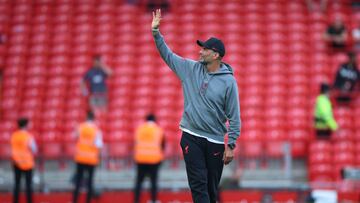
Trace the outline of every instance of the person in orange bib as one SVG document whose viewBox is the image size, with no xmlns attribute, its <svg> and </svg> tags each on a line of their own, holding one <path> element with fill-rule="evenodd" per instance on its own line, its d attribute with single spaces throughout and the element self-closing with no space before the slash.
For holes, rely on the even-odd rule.
<svg viewBox="0 0 360 203">
<path fill-rule="evenodd" d="M 146 176 L 150 176 L 151 186 L 151 198 L 153 203 L 155 203 L 157 199 L 157 185 L 158 171 L 164 156 L 163 152 L 165 147 L 165 142 L 163 130 L 156 124 L 156 118 L 153 114 L 149 114 L 146 118 L 146 122 L 137 128 L 135 134 L 135 149 L 134 158 L 137 165 L 137 174 L 134 191 L 134 203 L 140 203 L 141 186 L 143 181 Z"/>
<path fill-rule="evenodd" d="M 75 188 L 73 194 L 73 203 L 76 203 L 78 199 L 80 184 L 82 182 L 85 171 L 88 177 L 87 182 L 87 193 L 86 202 L 90 203 L 92 197 L 93 189 L 93 180 L 94 172 L 95 168 L 99 161 L 100 151 L 103 145 L 102 134 L 100 130 L 97 126 L 94 121 L 95 117 L 93 112 L 87 112 L 87 121 L 80 124 L 77 130 L 78 138 L 76 149 L 75 159 L 76 165 L 75 184 Z"/>
<path fill-rule="evenodd" d="M 13 203 L 19 203 L 19 193 L 21 180 L 21 176 L 25 174 L 26 188 L 26 197 L 28 203 L 32 203 L 33 201 L 32 192 L 33 194 L 32 187 L 32 179 L 34 164 L 35 166 L 34 159 L 34 155 L 37 151 L 37 147 L 33 137 L 28 131 L 28 124 L 29 122 L 27 118 L 21 118 L 17 120 L 18 129 L 11 135 L 11 155 L 13 166 L 15 181 L 13 193 Z"/>
</svg>

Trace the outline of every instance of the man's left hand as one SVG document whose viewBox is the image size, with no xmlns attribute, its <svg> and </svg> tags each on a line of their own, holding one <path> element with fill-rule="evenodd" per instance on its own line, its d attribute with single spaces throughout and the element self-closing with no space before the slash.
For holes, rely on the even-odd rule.
<svg viewBox="0 0 360 203">
<path fill-rule="evenodd" d="M 226 144 L 224 153 L 223 158 L 223 160 L 225 165 L 229 164 L 233 159 L 234 157 L 234 150 L 230 149 Z"/>
</svg>

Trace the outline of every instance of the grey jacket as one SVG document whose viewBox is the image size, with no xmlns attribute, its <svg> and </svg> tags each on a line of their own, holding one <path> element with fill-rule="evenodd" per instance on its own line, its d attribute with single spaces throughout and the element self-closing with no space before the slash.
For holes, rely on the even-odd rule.
<svg viewBox="0 0 360 203">
<path fill-rule="evenodd" d="M 228 131 L 229 143 L 235 143 L 240 134 L 240 112 L 239 97 L 237 83 L 233 74 L 232 68 L 227 64 L 223 63 L 217 72 L 208 72 L 206 66 L 197 61 L 183 58 L 173 53 L 166 44 L 160 32 L 153 33 L 157 48 L 162 58 L 181 81 L 183 90 L 184 100 L 184 110 L 180 125 L 181 127 L 200 135 L 220 142 L 224 142 L 224 136 Z M 229 120 L 229 126 L 227 130 L 226 123 Z"/>
</svg>

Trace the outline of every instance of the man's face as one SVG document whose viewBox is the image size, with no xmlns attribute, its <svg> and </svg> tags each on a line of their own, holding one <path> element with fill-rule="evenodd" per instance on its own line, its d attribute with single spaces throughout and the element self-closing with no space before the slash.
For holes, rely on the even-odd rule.
<svg viewBox="0 0 360 203">
<path fill-rule="evenodd" d="M 93 62 L 93 66 L 99 68 L 97 67 L 101 67 L 101 58 L 94 58 Z"/>
<path fill-rule="evenodd" d="M 341 18 L 336 18 L 334 24 L 335 27 L 337 28 L 341 28 L 343 26 L 343 22 Z"/>
<path fill-rule="evenodd" d="M 202 47 L 199 53 L 199 61 L 202 63 L 207 64 L 212 62 L 217 59 L 218 55 L 219 54 L 213 51 L 213 50 Z"/>
</svg>

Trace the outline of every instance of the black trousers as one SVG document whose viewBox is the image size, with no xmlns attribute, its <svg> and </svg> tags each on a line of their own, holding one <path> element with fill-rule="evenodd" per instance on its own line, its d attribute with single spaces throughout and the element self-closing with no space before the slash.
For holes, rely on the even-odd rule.
<svg viewBox="0 0 360 203">
<path fill-rule="evenodd" d="M 330 129 L 326 129 L 322 130 L 318 129 L 316 131 L 317 138 L 320 139 L 330 139 L 332 134 L 332 131 Z"/>
<path fill-rule="evenodd" d="M 77 163 L 76 167 L 75 182 L 75 188 L 73 194 L 73 203 L 77 203 L 78 200 L 79 190 L 83 179 L 84 173 L 87 173 L 87 181 L 88 179 L 87 186 L 87 193 L 86 202 L 89 203 L 90 203 L 92 197 L 93 191 L 93 180 L 95 167 L 94 165 L 90 165 Z"/>
<path fill-rule="evenodd" d="M 18 203 L 19 201 L 20 190 L 21 182 L 21 176 L 24 175 L 25 175 L 26 187 L 26 193 L 27 203 L 31 203 L 33 202 L 32 195 L 32 177 L 33 171 L 32 169 L 28 170 L 23 170 L 18 167 L 14 164 L 13 163 L 13 168 L 15 180 L 15 183 L 13 193 L 13 203 Z"/>
<path fill-rule="evenodd" d="M 153 203 L 157 200 L 158 186 L 157 188 L 158 171 L 161 164 L 162 163 L 154 164 L 139 164 L 138 162 L 137 167 L 137 174 L 134 191 L 134 201 L 135 203 L 139 203 L 140 201 L 140 197 L 141 193 L 142 183 L 145 177 L 148 176 L 150 177 L 151 185 L 151 199 Z"/>
<path fill-rule="evenodd" d="M 183 132 L 180 144 L 183 152 L 184 159 L 186 166 L 186 170 L 188 178 L 189 185 L 191 190 L 193 202 L 196 203 L 215 203 L 218 198 L 218 186 L 221 178 L 224 162 L 223 164 L 223 160 L 224 144 L 216 144 L 208 141 L 204 138 L 199 137 L 191 135 L 185 132 Z"/>
</svg>

